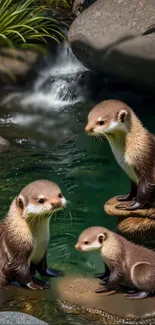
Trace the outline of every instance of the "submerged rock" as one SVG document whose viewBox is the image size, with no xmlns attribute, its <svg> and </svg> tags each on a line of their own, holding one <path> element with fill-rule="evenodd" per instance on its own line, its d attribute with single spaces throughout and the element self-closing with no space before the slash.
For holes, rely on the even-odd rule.
<svg viewBox="0 0 155 325">
<path fill-rule="evenodd" d="M 155 33 L 145 36 L 141 35 L 146 31 L 150 25 L 154 24 L 155 19 L 154 6 L 154 0 L 131 0 L 130 2 L 127 0 L 98 0 L 86 10 L 85 10 L 75 19 L 70 28 L 68 35 L 72 50 L 79 60 L 81 60 L 85 66 L 92 70 L 98 71 L 110 76 L 115 76 L 119 79 L 125 81 L 133 87 L 138 89 L 153 90 L 155 89 L 154 79 L 155 77 Z"/>
<path fill-rule="evenodd" d="M 18 312 L 13 312 L 9 311 L 7 312 L 0 312 L 0 324 L 11 325 L 16 324 L 33 325 L 47 325 L 47 323 L 40 320 L 34 317 L 24 313 Z"/>
<path fill-rule="evenodd" d="M 94 291 L 99 285 L 99 280 L 90 278 L 86 278 L 73 275 L 75 276 L 66 277 L 62 279 L 57 282 L 57 294 L 59 298 L 62 308 L 69 312 L 74 313 L 80 313 L 88 315 L 95 319 L 97 319 L 105 324 L 128 324 L 132 325 L 143 324 L 155 324 L 155 298 L 153 297 L 137 301 L 126 299 L 123 293 L 115 293 L 113 290 L 110 295 L 103 293 L 97 295 Z"/>
<path fill-rule="evenodd" d="M 9 141 L 0 136 L 0 149 L 3 147 L 5 147 L 9 145 L 10 144 Z"/>
</svg>

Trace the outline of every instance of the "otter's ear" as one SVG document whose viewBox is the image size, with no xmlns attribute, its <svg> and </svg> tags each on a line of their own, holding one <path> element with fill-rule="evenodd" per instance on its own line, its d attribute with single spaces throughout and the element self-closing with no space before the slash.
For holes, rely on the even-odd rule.
<svg viewBox="0 0 155 325">
<path fill-rule="evenodd" d="M 122 109 L 118 114 L 118 121 L 122 122 L 123 124 L 128 114 L 128 112 L 124 109 Z"/>
<path fill-rule="evenodd" d="M 20 208 L 21 209 L 23 210 L 25 205 L 25 200 L 23 196 L 21 195 L 19 196 L 18 196 L 16 200 L 17 204 Z"/>
<path fill-rule="evenodd" d="M 106 233 L 100 233 L 97 238 L 99 243 L 102 244 L 103 242 L 106 238 Z"/>
</svg>

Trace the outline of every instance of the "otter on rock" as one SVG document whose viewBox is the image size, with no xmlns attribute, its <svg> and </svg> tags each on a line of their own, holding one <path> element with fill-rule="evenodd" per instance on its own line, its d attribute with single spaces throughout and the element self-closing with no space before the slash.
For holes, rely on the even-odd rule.
<svg viewBox="0 0 155 325">
<path fill-rule="evenodd" d="M 52 213 L 61 208 L 65 207 L 66 203 L 66 200 L 62 194 L 58 185 L 48 180 L 37 180 L 27 185 L 13 201 L 6 217 L 5 217 L 0 225 L 0 287 L 6 286 L 13 281 L 17 281 L 21 284 L 26 286 L 34 290 L 48 288 L 48 283 L 35 277 L 36 270 L 43 276 L 49 276 L 49 277 L 61 275 L 63 274 L 57 270 L 53 270 L 47 267 L 46 254 L 50 236 L 49 229 L 50 220 Z"/>
<path fill-rule="evenodd" d="M 126 298 L 135 299 L 142 299 L 155 292 L 155 252 L 141 246 L 139 246 L 130 242 L 126 239 L 119 235 L 103 227 L 90 227 L 83 231 L 79 237 L 77 244 L 75 246 L 76 249 L 82 251 L 100 251 L 102 257 L 110 272 L 105 285 L 101 290 L 96 292 L 107 292 L 113 290 L 120 285 L 123 280 L 126 280 L 128 284 L 134 288 L 139 292 L 130 293 L 126 295 Z"/>
<path fill-rule="evenodd" d="M 154 206 L 155 202 L 155 161 L 154 157 L 155 147 L 155 138 L 148 130 L 144 128 L 141 122 L 129 106 L 123 102 L 116 100 L 106 100 L 95 106 L 90 112 L 88 116 L 88 123 L 85 130 L 88 134 L 95 136 L 100 136 L 104 135 L 107 139 L 111 147 L 113 153 L 118 163 L 127 174 L 131 181 L 131 189 L 129 194 L 118 197 L 118 201 L 132 201 L 128 204 L 121 203 L 115 206 L 121 209 L 125 209 L 130 211 L 142 208 L 147 205 L 150 206 Z"/>
</svg>

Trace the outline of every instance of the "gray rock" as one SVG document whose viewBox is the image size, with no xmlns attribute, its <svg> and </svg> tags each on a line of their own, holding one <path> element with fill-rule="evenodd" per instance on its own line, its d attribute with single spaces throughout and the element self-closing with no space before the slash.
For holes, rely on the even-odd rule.
<svg viewBox="0 0 155 325">
<path fill-rule="evenodd" d="M 7 325 L 7 324 L 12 325 L 20 324 L 25 325 L 46 325 L 48 324 L 34 317 L 24 313 L 18 312 L 11 312 L 7 311 L 9 312 L 0 312 L 0 325 L 2 324 Z"/>
<path fill-rule="evenodd" d="M 141 87 L 150 90 L 155 90 L 155 33 L 146 36 L 142 36 L 142 33 L 147 30 L 149 26 L 155 23 L 155 13 L 154 0 L 124 0 L 98 0 L 75 19 L 70 28 L 68 36 L 73 52 L 84 65 L 90 69 L 116 76 L 130 83 L 135 87 Z"/>
<path fill-rule="evenodd" d="M 9 141 L 4 138 L 0 136 L 0 147 L 5 147 L 9 145 L 10 144 Z"/>
</svg>

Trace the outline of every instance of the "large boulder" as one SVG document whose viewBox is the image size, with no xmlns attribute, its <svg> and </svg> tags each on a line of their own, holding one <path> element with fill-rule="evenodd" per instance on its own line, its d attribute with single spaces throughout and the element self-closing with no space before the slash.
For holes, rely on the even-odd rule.
<svg viewBox="0 0 155 325">
<path fill-rule="evenodd" d="M 68 36 L 73 52 L 84 65 L 90 69 L 103 73 L 110 76 L 115 76 L 137 88 L 142 88 L 151 91 L 155 89 L 155 33 L 145 36 L 141 35 L 147 30 L 149 26 L 153 25 L 155 21 L 154 0 L 97 0 L 95 3 L 81 13 L 73 22 L 69 30 Z"/>
</svg>

